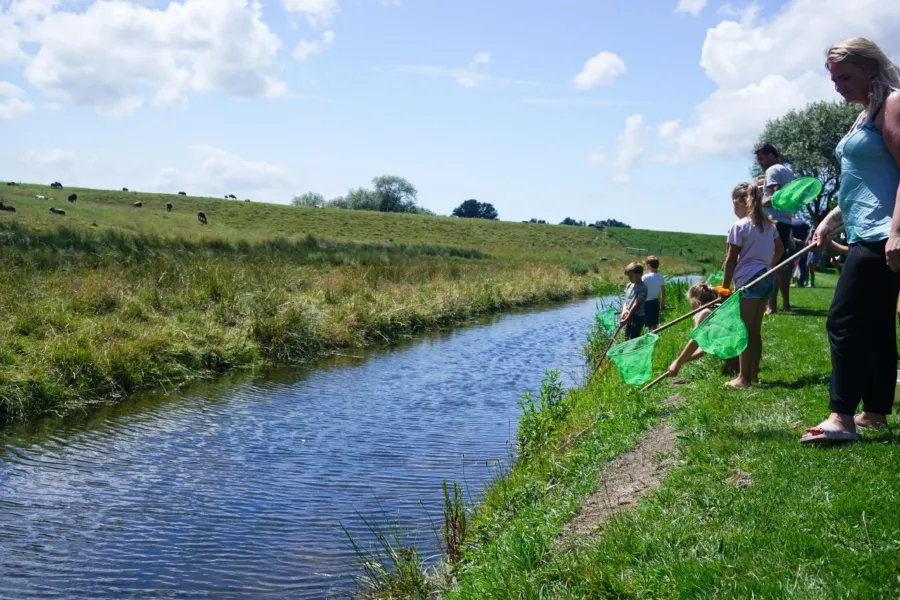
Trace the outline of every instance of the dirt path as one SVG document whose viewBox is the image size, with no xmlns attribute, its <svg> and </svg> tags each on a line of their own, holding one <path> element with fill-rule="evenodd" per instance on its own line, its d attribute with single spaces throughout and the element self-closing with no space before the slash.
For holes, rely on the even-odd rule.
<svg viewBox="0 0 900 600">
<path fill-rule="evenodd" d="M 673 429 L 664 422 L 650 430 L 635 448 L 619 456 L 607 465 L 601 474 L 597 491 L 586 498 L 578 515 L 564 528 L 556 545 L 564 548 L 570 546 L 577 537 L 592 533 L 609 517 L 636 504 L 641 495 L 659 486 L 662 474 L 674 461 L 672 454 L 675 448 L 676 437 Z M 668 403 L 677 404 L 681 397 L 672 397 Z"/>
</svg>

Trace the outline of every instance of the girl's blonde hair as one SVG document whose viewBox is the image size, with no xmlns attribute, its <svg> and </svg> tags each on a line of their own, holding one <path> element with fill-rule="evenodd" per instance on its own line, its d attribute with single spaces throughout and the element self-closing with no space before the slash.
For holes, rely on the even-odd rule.
<svg viewBox="0 0 900 600">
<path fill-rule="evenodd" d="M 740 183 L 734 189 L 732 195 L 733 202 L 740 203 L 746 208 L 747 212 L 751 219 L 754 227 L 764 229 L 766 225 L 772 224 L 772 221 L 764 213 L 762 204 L 763 196 L 763 190 L 762 186 L 752 183 Z"/>
<path fill-rule="evenodd" d="M 874 63 L 877 71 L 870 84 L 869 107 L 867 121 L 870 125 L 874 121 L 874 117 L 889 95 L 900 88 L 900 68 L 884 52 L 879 46 L 869 39 L 861 37 L 854 37 L 835 44 L 828 49 L 827 54 L 826 65 L 840 63 L 848 61 L 857 66 L 863 66 Z"/>
<path fill-rule="evenodd" d="M 687 292 L 687 298 L 690 300 L 696 300 L 700 302 L 700 304 L 707 304 L 717 299 L 719 294 L 712 286 L 705 282 L 699 282 L 692 285 Z"/>
</svg>

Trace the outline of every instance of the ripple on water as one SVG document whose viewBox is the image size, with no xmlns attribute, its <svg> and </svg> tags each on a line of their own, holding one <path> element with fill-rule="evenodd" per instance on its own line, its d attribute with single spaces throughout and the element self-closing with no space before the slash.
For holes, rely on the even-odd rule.
<svg viewBox="0 0 900 600">
<path fill-rule="evenodd" d="M 430 337 L 392 351 L 373 352 L 363 361 L 325 362 L 314 371 L 278 371 L 270 378 L 230 385 L 220 383 L 111 410 L 86 424 L 68 423 L 37 436 L 15 431 L 0 439 L 0 598 L 282 597 L 309 598 L 346 595 L 358 565 L 340 527 L 367 546 L 373 538 L 366 522 L 388 523 L 399 516 L 428 557 L 436 555 L 433 524 L 440 520 L 443 480 L 466 482 L 474 497 L 501 462 L 507 461 L 521 393 L 538 387 L 544 368 L 579 364 L 584 335 L 593 318 L 595 300 L 550 310 L 505 316 L 487 324 Z"/>
</svg>

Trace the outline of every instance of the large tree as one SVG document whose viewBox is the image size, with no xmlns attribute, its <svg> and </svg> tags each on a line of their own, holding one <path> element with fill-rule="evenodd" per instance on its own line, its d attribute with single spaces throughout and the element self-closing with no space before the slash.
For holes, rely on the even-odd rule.
<svg viewBox="0 0 900 600">
<path fill-rule="evenodd" d="M 308 192 L 300 196 L 295 196 L 290 203 L 295 206 L 325 206 L 325 199 L 323 195 L 315 192 Z"/>
<path fill-rule="evenodd" d="M 483 203 L 473 199 L 469 199 L 462 203 L 452 211 L 452 215 L 461 218 L 479 218 L 483 219 L 494 220 L 498 218 L 498 213 L 491 203 Z"/>
<path fill-rule="evenodd" d="M 397 176 L 385 175 L 373 179 L 374 192 L 378 198 L 379 206 L 377 210 L 384 212 L 416 212 L 417 204 L 417 190 L 409 181 Z"/>
<path fill-rule="evenodd" d="M 809 218 L 816 226 L 835 204 L 840 185 L 840 164 L 834 154 L 835 147 L 852 126 L 860 111 L 859 107 L 842 102 L 819 102 L 810 104 L 802 110 L 792 110 L 780 118 L 767 122 L 758 144 L 771 143 L 778 149 L 782 161 L 794 171 L 795 175 L 815 177 L 821 180 L 824 186 L 823 194 L 807 207 Z M 755 162 L 751 174 L 758 175 L 761 171 Z"/>
</svg>

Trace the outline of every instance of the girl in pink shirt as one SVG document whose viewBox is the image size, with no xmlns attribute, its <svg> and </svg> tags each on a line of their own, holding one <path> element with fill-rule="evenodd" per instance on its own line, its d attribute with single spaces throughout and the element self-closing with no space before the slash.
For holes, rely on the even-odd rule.
<svg viewBox="0 0 900 600">
<path fill-rule="evenodd" d="M 762 205 L 763 189 L 755 184 L 743 183 L 735 187 L 732 194 L 733 210 L 738 219 L 729 229 L 723 285 L 729 289 L 734 278 L 735 288 L 739 288 L 761 276 L 775 264 L 775 258 L 782 255 L 784 248 L 774 223 L 764 214 Z M 748 332 L 748 347 L 739 357 L 740 371 L 739 376 L 725 385 L 734 388 L 746 388 L 758 383 L 758 374 L 762 348 L 761 325 L 768 299 L 774 291 L 774 278 L 770 276 L 743 292 L 740 301 L 741 316 Z"/>
</svg>

